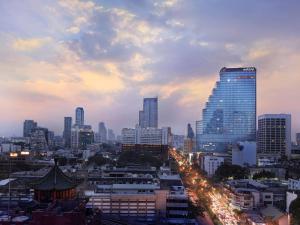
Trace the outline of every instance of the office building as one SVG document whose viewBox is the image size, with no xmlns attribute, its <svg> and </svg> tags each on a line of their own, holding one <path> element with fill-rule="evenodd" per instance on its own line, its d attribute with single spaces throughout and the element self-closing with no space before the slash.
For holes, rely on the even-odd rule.
<svg viewBox="0 0 300 225">
<path fill-rule="evenodd" d="M 163 145 L 167 145 L 171 146 L 172 144 L 172 136 L 171 127 L 163 127 L 162 130 L 162 143 Z"/>
<path fill-rule="evenodd" d="M 84 109 L 81 107 L 77 107 L 75 113 L 75 125 L 82 126 L 84 125 Z"/>
<path fill-rule="evenodd" d="M 114 142 L 116 139 L 116 137 L 113 130 L 112 129 L 108 129 L 107 137 L 108 141 Z"/>
<path fill-rule="evenodd" d="M 184 146 L 184 142 L 185 136 L 183 135 L 172 135 L 172 147 L 177 148 L 175 149 L 183 150 Z"/>
<path fill-rule="evenodd" d="M 198 134 L 197 138 L 198 148 L 209 151 L 225 151 L 229 143 L 230 144 L 239 141 L 256 141 L 256 70 L 253 66 L 248 68 L 222 68 L 220 72 L 220 79 L 216 84 L 210 96 L 202 113 L 202 120 L 203 134 Z"/>
<path fill-rule="evenodd" d="M 257 148 L 258 159 L 269 159 L 275 162 L 282 157 L 285 156 L 289 158 L 291 154 L 291 115 L 287 114 L 267 114 L 259 116 L 258 121 L 258 130 L 257 137 L 258 135 Z"/>
<path fill-rule="evenodd" d="M 37 127 L 31 131 L 30 142 L 30 146 L 31 150 L 39 152 L 46 152 L 48 149 L 48 139 L 49 137 L 48 130 L 47 128 Z"/>
<path fill-rule="evenodd" d="M 143 128 L 154 127 L 152 128 L 157 128 L 158 126 L 158 98 L 156 97 L 154 98 L 144 98 L 143 106 L 143 110 L 141 111 L 139 111 L 139 126 Z"/>
<path fill-rule="evenodd" d="M 296 136 L 296 143 L 299 147 L 300 145 L 300 133 L 297 133 Z"/>
<path fill-rule="evenodd" d="M 99 138 L 98 142 L 102 143 L 106 143 L 107 141 L 107 130 L 105 126 L 104 122 L 100 122 L 98 125 L 98 132 Z"/>
<path fill-rule="evenodd" d="M 85 150 L 87 149 L 87 145 L 92 144 L 94 141 L 94 133 L 91 127 L 92 126 L 87 125 L 79 126 L 75 125 L 72 127 L 71 138 L 71 145 L 72 149 L 77 150 Z"/>
<path fill-rule="evenodd" d="M 183 151 L 186 153 L 191 153 L 193 152 L 195 148 L 195 144 L 196 144 L 194 139 L 189 138 L 185 138 L 187 139 L 184 139 L 184 146 Z"/>
<path fill-rule="evenodd" d="M 36 128 L 37 126 L 37 122 L 36 122 L 33 120 L 25 120 L 23 126 L 23 137 L 30 137 L 31 135 L 32 130 Z"/>
<path fill-rule="evenodd" d="M 215 173 L 218 168 L 224 163 L 224 157 L 211 155 L 207 155 L 200 157 L 200 161 L 201 169 L 206 172 L 208 177 L 212 177 Z"/>
<path fill-rule="evenodd" d="M 192 124 L 188 123 L 187 128 L 187 138 L 194 139 L 195 135 L 191 125 Z"/>
<path fill-rule="evenodd" d="M 145 128 L 137 127 L 136 129 L 128 128 L 126 128 L 122 129 L 122 144 L 131 144 L 160 145 L 168 145 L 172 143 L 171 138 L 172 140 L 171 133 L 171 128 L 167 127 L 160 129 L 151 127 Z"/>
<path fill-rule="evenodd" d="M 130 128 L 123 128 L 121 132 L 121 140 L 122 144 L 136 144 L 136 129 Z"/>
<path fill-rule="evenodd" d="M 72 117 L 64 117 L 64 129 L 63 133 L 64 145 L 65 147 L 70 148 L 71 146 L 71 138 L 72 122 Z"/>
<path fill-rule="evenodd" d="M 161 145 L 162 143 L 162 129 L 155 128 L 149 127 L 147 128 L 137 128 L 136 131 L 137 143 L 135 144 L 144 144 Z"/>
</svg>

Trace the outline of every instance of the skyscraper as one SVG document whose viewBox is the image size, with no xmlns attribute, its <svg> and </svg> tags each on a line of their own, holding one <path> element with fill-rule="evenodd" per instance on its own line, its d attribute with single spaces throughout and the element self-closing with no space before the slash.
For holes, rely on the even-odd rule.
<svg viewBox="0 0 300 225">
<path fill-rule="evenodd" d="M 259 116 L 258 121 L 258 128 L 257 137 L 258 135 L 257 150 L 258 158 L 262 158 L 271 159 L 273 162 L 279 159 L 283 156 L 289 157 L 291 153 L 291 115 L 287 114 L 267 114 Z"/>
<path fill-rule="evenodd" d="M 296 133 L 296 143 L 299 147 L 300 145 L 300 133 Z"/>
<path fill-rule="evenodd" d="M 29 137 L 31 136 L 31 132 L 36 128 L 37 128 L 37 123 L 33 120 L 25 120 L 23 126 L 23 137 Z"/>
<path fill-rule="evenodd" d="M 139 111 L 139 126 L 143 128 L 151 127 L 156 128 L 158 127 L 158 98 L 156 97 L 154 98 L 144 98 L 143 107 L 143 111 Z"/>
<path fill-rule="evenodd" d="M 108 141 L 115 141 L 116 139 L 114 132 L 112 129 L 108 129 L 107 136 Z"/>
<path fill-rule="evenodd" d="M 72 117 L 64 117 L 64 129 L 63 133 L 64 143 L 65 147 L 71 147 L 71 137 L 72 121 Z"/>
<path fill-rule="evenodd" d="M 107 141 L 107 130 L 105 126 L 104 122 L 100 122 L 98 125 L 98 129 L 99 141 L 101 143 L 106 143 Z"/>
<path fill-rule="evenodd" d="M 82 126 L 84 125 L 84 109 L 82 107 L 78 107 L 76 108 L 75 117 L 75 125 Z"/>
<path fill-rule="evenodd" d="M 227 68 L 223 67 L 220 72 L 220 78 L 212 92 L 204 109 L 203 108 L 202 118 L 203 134 L 199 134 L 197 138 L 198 147 L 205 150 L 218 151 L 224 151 L 229 143 L 234 143 L 238 141 L 254 141 L 256 138 L 256 70 L 254 67 L 240 68 Z"/>
<path fill-rule="evenodd" d="M 195 134 L 194 133 L 194 132 L 190 123 L 188 123 L 187 128 L 187 138 L 194 139 Z"/>
</svg>

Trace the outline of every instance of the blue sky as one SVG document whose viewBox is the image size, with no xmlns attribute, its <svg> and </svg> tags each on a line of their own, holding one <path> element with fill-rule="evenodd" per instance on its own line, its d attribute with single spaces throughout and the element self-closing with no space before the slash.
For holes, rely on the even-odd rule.
<svg viewBox="0 0 300 225">
<path fill-rule="evenodd" d="M 175 133 L 184 133 L 187 122 L 193 123 L 201 117 L 201 111 L 218 77 L 219 69 L 225 66 L 255 66 L 258 70 L 258 114 L 267 113 L 291 113 L 293 121 L 293 132 L 300 131 L 300 108 L 297 103 L 299 98 L 300 68 L 300 20 L 299 16 L 300 2 L 296 0 L 254 0 L 250 1 L 232 0 L 116 0 L 89 1 L 69 0 L 55 1 L 39 0 L 9 1 L 0 1 L 0 100 L 1 106 L 0 135 L 21 135 L 23 119 L 35 119 L 41 125 L 60 133 L 62 129 L 64 116 L 74 116 L 75 107 L 84 106 L 86 114 L 86 122 L 94 126 L 101 120 L 118 133 L 122 127 L 132 127 L 138 122 L 138 111 L 142 106 L 142 97 L 159 96 L 159 120 L 161 126 L 172 126 Z"/>
</svg>

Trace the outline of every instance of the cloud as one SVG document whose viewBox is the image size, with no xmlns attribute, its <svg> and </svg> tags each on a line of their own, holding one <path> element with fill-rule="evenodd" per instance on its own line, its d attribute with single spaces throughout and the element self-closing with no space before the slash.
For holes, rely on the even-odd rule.
<svg viewBox="0 0 300 225">
<path fill-rule="evenodd" d="M 16 39 L 13 43 L 13 48 L 18 51 L 32 51 L 38 49 L 42 47 L 48 43 L 52 41 L 53 40 L 49 37 L 44 37 L 46 38 L 38 38 L 20 39 L 21 38 Z"/>
<path fill-rule="evenodd" d="M 25 118 L 34 118 L 57 132 L 61 132 L 63 115 L 73 115 L 74 108 L 78 105 L 83 105 L 86 109 L 88 123 L 95 124 L 100 120 L 107 121 L 112 128 L 118 130 L 126 126 L 134 126 L 144 96 L 159 96 L 160 121 L 162 125 L 171 125 L 175 132 L 183 133 L 187 122 L 192 122 L 201 118 L 201 111 L 215 83 L 219 79 L 218 72 L 224 66 L 256 66 L 258 70 L 258 113 L 281 111 L 293 112 L 295 124 L 300 124 L 300 113 L 293 101 L 286 100 L 300 98 L 297 85 L 299 81 L 299 74 L 300 25 L 298 18 L 299 1 L 293 0 L 287 2 L 279 0 L 242 2 L 238 0 L 219 1 L 177 0 L 158 1 L 146 0 L 82 1 L 78 0 L 40 1 L 29 0 L 0 3 L 0 40 L 2 44 L 0 48 L 0 94 L 1 104 L 6 106 L 3 118 L 11 122 L 12 126 L 5 125 L 0 131 L 0 135 L 9 133 L 9 130 L 21 130 L 20 125 Z M 278 99 L 275 105 L 271 99 Z"/>
</svg>

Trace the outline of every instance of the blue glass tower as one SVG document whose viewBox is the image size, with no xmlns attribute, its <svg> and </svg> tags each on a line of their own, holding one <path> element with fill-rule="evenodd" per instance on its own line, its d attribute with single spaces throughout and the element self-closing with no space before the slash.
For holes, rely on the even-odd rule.
<svg viewBox="0 0 300 225">
<path fill-rule="evenodd" d="M 197 143 L 199 143 L 198 149 L 217 151 L 224 151 L 227 145 L 239 141 L 255 141 L 256 137 L 256 70 L 253 66 L 246 68 L 222 68 L 220 72 L 220 81 L 217 82 L 215 87 L 207 102 L 202 114 L 203 132 L 197 136 Z"/>
</svg>

